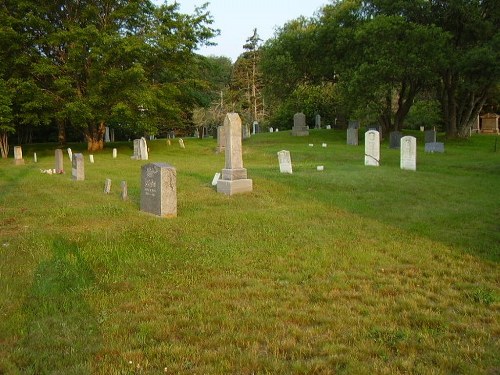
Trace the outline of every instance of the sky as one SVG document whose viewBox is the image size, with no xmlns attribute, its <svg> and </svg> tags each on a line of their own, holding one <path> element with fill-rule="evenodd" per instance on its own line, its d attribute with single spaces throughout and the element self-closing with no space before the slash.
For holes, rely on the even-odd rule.
<svg viewBox="0 0 500 375">
<path fill-rule="evenodd" d="M 199 6 L 209 1 L 208 9 L 214 20 L 212 27 L 220 30 L 220 35 L 212 40 L 218 46 L 203 47 L 196 52 L 206 56 L 211 55 L 228 57 L 234 62 L 240 54 L 244 52 L 243 46 L 248 38 L 253 35 L 253 31 L 256 27 L 258 35 L 264 41 L 274 36 L 275 27 L 280 27 L 289 21 L 301 16 L 312 17 L 322 6 L 327 4 L 329 0 L 176 0 L 180 5 L 180 13 L 193 14 L 195 6 Z"/>
</svg>

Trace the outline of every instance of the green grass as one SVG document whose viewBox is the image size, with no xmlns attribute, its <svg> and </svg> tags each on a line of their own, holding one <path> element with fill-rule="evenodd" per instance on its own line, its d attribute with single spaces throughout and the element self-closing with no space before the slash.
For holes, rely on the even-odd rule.
<svg viewBox="0 0 500 375">
<path fill-rule="evenodd" d="M 228 197 L 217 193 L 210 184 L 214 174 L 224 167 L 224 155 L 215 153 L 216 140 L 185 139 L 186 150 L 162 140 L 150 142 L 150 162 L 167 162 L 177 167 L 178 218 L 162 220 L 139 211 L 141 162 L 131 160 L 132 143 L 115 143 L 95 155 L 95 164 L 90 164 L 84 144 L 71 144 L 73 152 L 84 151 L 86 181 L 72 181 L 65 151 L 65 175 L 45 175 L 39 170 L 53 168 L 55 144 L 23 146 L 26 166 L 14 166 L 12 158 L 0 162 L 0 373 L 11 374 L 272 374 L 463 374 L 500 372 L 499 276 L 500 244 L 500 152 L 494 153 L 495 136 L 475 136 L 466 141 L 447 141 L 445 154 L 424 154 L 422 133 L 411 133 L 418 137 L 417 172 L 399 169 L 399 152 L 382 143 L 380 168 L 363 166 L 363 146 L 346 146 L 344 131 L 312 130 L 309 137 L 291 137 L 288 132 L 256 135 L 244 142 L 244 162 L 254 186 L 253 193 Z M 280 175 L 276 152 L 283 149 L 291 150 L 294 175 Z M 127 180 L 130 200 L 120 200 L 120 183 Z M 112 179 L 111 194 L 103 194 L 105 178 Z M 112 159 L 111 148 L 118 147 L 118 159 Z M 33 152 L 37 152 L 39 163 L 32 163 Z M 323 172 L 316 171 L 317 164 L 326 166 Z"/>
</svg>

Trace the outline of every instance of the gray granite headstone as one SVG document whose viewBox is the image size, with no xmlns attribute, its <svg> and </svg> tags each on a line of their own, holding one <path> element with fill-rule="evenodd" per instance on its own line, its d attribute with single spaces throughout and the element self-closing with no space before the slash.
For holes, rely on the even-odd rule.
<svg viewBox="0 0 500 375">
<path fill-rule="evenodd" d="M 417 151 L 416 144 L 416 138 L 411 136 L 405 136 L 400 139 L 400 168 L 404 170 L 411 170 L 416 171 L 416 155 Z"/>
<path fill-rule="evenodd" d="M 77 153 L 72 156 L 72 179 L 77 181 L 81 181 L 85 180 L 84 167 L 84 159 L 83 154 L 79 153 Z"/>
<path fill-rule="evenodd" d="M 320 114 L 316 114 L 315 119 L 315 129 L 321 129 L 321 116 Z"/>
<path fill-rule="evenodd" d="M 394 132 L 390 132 L 390 148 L 395 149 L 399 149 L 401 144 L 402 133 L 398 131 L 392 131 Z"/>
<path fill-rule="evenodd" d="M 141 167 L 141 190 L 140 207 L 141 211 L 147 212 L 162 217 L 177 217 L 177 211 L 176 175 L 176 169 L 171 165 L 164 163 L 149 163 Z"/>
<path fill-rule="evenodd" d="M 436 131 L 434 130 L 426 130 L 424 133 L 425 144 L 429 143 L 433 143 L 437 141 L 436 135 Z"/>
<path fill-rule="evenodd" d="M 426 143 L 425 146 L 425 152 L 428 153 L 435 153 L 433 152 L 440 153 L 444 153 L 444 143 L 440 142 L 432 142 L 430 143 Z"/>
<path fill-rule="evenodd" d="M 292 130 L 292 135 L 295 136 L 308 136 L 309 134 L 309 130 L 306 125 L 306 118 L 304 114 L 302 113 L 296 113 L 293 118 L 294 124 Z"/>
<path fill-rule="evenodd" d="M 59 174 L 64 173 L 63 157 L 63 153 L 62 149 L 56 149 L 55 152 L 55 165 L 54 170 L 55 168 L 55 173 Z"/>
<path fill-rule="evenodd" d="M 348 127 L 350 129 L 359 129 L 360 125 L 360 122 L 357 120 L 349 120 Z"/>
<path fill-rule="evenodd" d="M 380 139 L 379 132 L 375 130 L 370 130 L 365 133 L 365 157 L 364 162 L 365 166 L 380 166 Z"/>
<path fill-rule="evenodd" d="M 356 128 L 348 128 L 347 131 L 347 145 L 352 145 L 357 146 L 359 141 L 358 133 L 358 129 Z"/>
<path fill-rule="evenodd" d="M 292 174 L 292 164 L 291 159 L 290 152 L 286 150 L 282 150 L 277 153 L 279 162 L 280 173 L 285 173 Z"/>
</svg>

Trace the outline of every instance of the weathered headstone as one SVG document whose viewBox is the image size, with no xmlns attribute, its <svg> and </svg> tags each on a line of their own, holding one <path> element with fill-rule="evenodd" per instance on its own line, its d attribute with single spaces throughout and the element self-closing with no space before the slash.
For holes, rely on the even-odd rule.
<svg viewBox="0 0 500 375">
<path fill-rule="evenodd" d="M 135 160 L 148 160 L 149 157 L 146 139 L 143 137 L 139 139 L 134 139 L 133 143 L 134 149 L 134 154 L 131 158 Z"/>
<path fill-rule="evenodd" d="M 53 172 L 59 174 L 64 173 L 63 157 L 63 153 L 62 149 L 56 149 L 55 152 L 55 169 L 54 167 L 55 172 Z"/>
<path fill-rule="evenodd" d="M 292 130 L 292 136 L 308 136 L 309 134 L 309 130 L 306 125 L 306 118 L 304 114 L 302 113 L 296 113 L 293 120 L 294 124 Z"/>
<path fill-rule="evenodd" d="M 121 181 L 121 196 L 122 200 L 127 200 L 128 196 L 128 191 L 127 182 L 125 181 Z"/>
<path fill-rule="evenodd" d="M 25 163 L 24 158 L 23 160 L 22 150 L 21 146 L 15 146 L 14 149 L 14 164 L 17 165 L 24 165 Z"/>
<path fill-rule="evenodd" d="M 176 169 L 171 165 L 164 163 L 149 163 L 141 167 L 141 190 L 140 207 L 141 211 L 147 212 L 162 217 L 177 217 L 177 211 L 176 173 Z"/>
<path fill-rule="evenodd" d="M 437 141 L 436 136 L 436 131 L 434 130 L 426 130 L 424 133 L 425 144 L 429 143 L 433 143 Z"/>
<path fill-rule="evenodd" d="M 185 145 L 183 140 L 181 137 L 179 140 L 179 146 L 183 149 L 185 149 Z"/>
<path fill-rule="evenodd" d="M 71 148 L 67 148 L 67 152 L 70 162 L 72 162 L 72 157 L 73 155 L 72 150 Z"/>
<path fill-rule="evenodd" d="M 253 191 L 253 184 L 252 180 L 247 178 L 247 171 L 243 166 L 242 151 L 241 128 L 241 119 L 237 113 L 228 113 L 225 118 L 224 122 L 224 126 L 226 134 L 225 161 L 225 168 L 222 169 L 221 176 L 217 183 L 217 192 L 229 195 L 240 193 L 249 192 Z"/>
<path fill-rule="evenodd" d="M 348 128 L 347 131 L 347 145 L 352 145 L 357 146 L 359 142 L 358 131 L 358 129 L 356 128 Z"/>
<path fill-rule="evenodd" d="M 444 143 L 440 142 L 432 142 L 430 143 L 426 143 L 425 146 L 425 152 L 428 153 L 433 153 L 435 152 L 440 153 L 444 153 Z"/>
<path fill-rule="evenodd" d="M 106 179 L 105 182 L 104 188 L 104 192 L 105 194 L 109 194 L 111 190 L 111 188 L 112 180 L 110 179 Z"/>
<path fill-rule="evenodd" d="M 221 153 L 222 152 L 225 150 L 226 138 L 224 127 L 225 126 L 218 126 L 217 129 L 217 152 Z"/>
<path fill-rule="evenodd" d="M 375 130 L 370 130 L 365 133 L 365 160 L 364 162 L 365 166 L 380 166 L 380 141 L 379 132 Z"/>
<path fill-rule="evenodd" d="M 112 155 L 113 159 L 116 159 L 117 157 L 117 149 L 115 148 L 113 148 Z"/>
<path fill-rule="evenodd" d="M 390 132 L 390 148 L 393 149 L 399 149 L 401 144 L 402 133 L 398 131 L 392 131 L 394 132 Z"/>
<path fill-rule="evenodd" d="M 38 162 L 37 157 L 36 151 L 34 154 L 34 163 L 37 163 Z"/>
<path fill-rule="evenodd" d="M 73 180 L 82 181 L 85 179 L 84 168 L 84 159 L 83 154 L 79 153 L 77 153 L 72 156 L 73 157 L 72 162 L 72 178 Z"/>
<path fill-rule="evenodd" d="M 290 152 L 286 150 L 282 150 L 277 153 L 279 162 L 280 173 L 285 173 L 292 174 L 292 166 Z"/>
<path fill-rule="evenodd" d="M 272 127 L 270 127 L 269 130 L 270 133 L 273 133 L 274 132 L 274 128 Z"/>
<path fill-rule="evenodd" d="M 320 114 L 316 114 L 315 119 L 315 129 L 321 129 L 321 116 Z"/>
<path fill-rule="evenodd" d="M 405 136 L 400 139 L 400 168 L 404 170 L 411 170 L 416 171 L 416 154 L 417 150 L 416 145 L 416 138 L 412 136 Z"/>
<path fill-rule="evenodd" d="M 94 163 L 94 155 L 89 155 L 89 159 L 90 163 Z"/>
</svg>

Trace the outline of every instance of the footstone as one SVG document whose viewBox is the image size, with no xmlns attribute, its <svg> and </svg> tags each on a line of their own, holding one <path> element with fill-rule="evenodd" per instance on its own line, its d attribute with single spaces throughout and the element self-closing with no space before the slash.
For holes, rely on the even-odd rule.
<svg viewBox="0 0 500 375">
<path fill-rule="evenodd" d="M 171 165 L 164 163 L 149 163 L 141 167 L 141 190 L 140 207 L 141 211 L 147 212 L 162 217 L 177 217 L 177 211 L 176 175 L 176 169 Z"/>
</svg>

